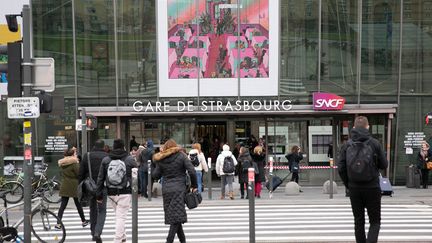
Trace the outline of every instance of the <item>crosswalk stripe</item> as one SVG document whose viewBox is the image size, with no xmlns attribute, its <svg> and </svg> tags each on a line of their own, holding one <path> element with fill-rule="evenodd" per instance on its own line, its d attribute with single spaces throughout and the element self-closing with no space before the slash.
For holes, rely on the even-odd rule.
<svg viewBox="0 0 432 243">
<path fill-rule="evenodd" d="M 354 233 L 353 218 L 350 205 L 345 204 L 323 205 L 256 205 L 256 224 L 255 232 L 257 241 L 285 242 L 354 241 Z M 198 209 L 188 210 L 188 222 L 183 226 L 188 242 L 248 242 L 249 232 L 249 222 L 248 205 L 225 205 L 221 206 L 209 205 L 201 205 Z M 387 241 L 396 240 L 404 240 L 425 242 L 432 242 L 432 207 L 425 205 L 383 205 L 380 235 L 379 239 Z M 138 208 L 139 242 L 164 242 L 170 227 L 164 224 L 164 214 L 162 206 L 153 206 Z M 90 233 L 89 226 L 83 228 L 75 208 L 69 208 L 64 213 L 63 220 L 67 233 L 66 242 L 90 242 Z M 115 216 L 113 211 L 108 205 L 106 222 L 103 233 L 103 239 L 111 241 L 115 231 Z M 131 224 L 132 213 L 130 209 L 126 222 L 126 232 L 130 239 L 132 229 Z M 88 216 L 88 208 L 84 211 Z M 366 213 L 366 223 L 368 221 Z M 368 229 L 368 224 L 364 227 Z"/>
</svg>

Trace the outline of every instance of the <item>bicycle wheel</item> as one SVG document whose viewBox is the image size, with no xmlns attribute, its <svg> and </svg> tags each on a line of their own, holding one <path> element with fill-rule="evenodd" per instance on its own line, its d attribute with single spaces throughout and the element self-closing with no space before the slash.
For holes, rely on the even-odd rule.
<svg viewBox="0 0 432 243">
<path fill-rule="evenodd" d="M 43 185 L 43 198 L 46 202 L 51 203 L 59 203 L 61 202 L 61 198 L 59 195 L 60 186 L 60 182 L 56 180 L 50 179 Z"/>
<path fill-rule="evenodd" d="M 40 242 L 47 243 L 61 243 L 65 241 L 66 236 L 66 232 L 65 228 L 63 224 L 54 213 L 46 209 L 38 209 L 32 212 L 32 230 L 33 234 Z M 56 224 L 60 224 L 60 228 L 55 228 Z"/>
<path fill-rule="evenodd" d="M 24 195 L 24 189 L 23 185 L 19 183 L 14 181 L 9 181 L 11 182 L 6 182 L 2 187 L 2 189 L 10 191 L 10 192 L 5 195 L 6 196 L 5 199 L 7 203 L 12 203 L 12 204 L 20 202 L 23 199 Z"/>
</svg>

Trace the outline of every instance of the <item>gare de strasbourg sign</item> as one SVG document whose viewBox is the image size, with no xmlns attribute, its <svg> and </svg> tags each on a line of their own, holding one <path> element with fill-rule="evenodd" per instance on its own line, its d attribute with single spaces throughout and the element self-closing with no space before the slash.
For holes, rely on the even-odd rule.
<svg viewBox="0 0 432 243">
<path fill-rule="evenodd" d="M 166 101 L 162 102 L 158 101 L 153 103 L 149 101 L 145 102 L 137 100 L 133 104 L 133 108 L 135 112 L 188 112 L 199 111 L 204 112 L 251 111 L 288 111 L 292 109 L 292 100 L 254 100 L 250 101 L 246 100 L 226 101 L 205 100 L 201 101 L 199 106 L 195 107 L 194 101 L 177 101 L 175 106 L 171 106 L 171 101 Z M 344 98 L 331 93 L 325 93 L 315 92 L 313 95 L 313 109 L 318 111 L 335 110 L 342 110 L 344 106 L 345 102 Z"/>
</svg>

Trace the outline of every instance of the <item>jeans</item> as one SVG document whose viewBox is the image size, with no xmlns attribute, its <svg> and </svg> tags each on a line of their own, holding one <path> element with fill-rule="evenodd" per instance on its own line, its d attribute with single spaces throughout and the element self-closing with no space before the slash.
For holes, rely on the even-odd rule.
<svg viewBox="0 0 432 243">
<path fill-rule="evenodd" d="M 139 190 L 142 196 L 148 197 L 147 189 L 148 183 L 148 171 L 142 166 L 140 166 L 139 169 Z"/>
<path fill-rule="evenodd" d="M 233 187 L 234 175 L 221 175 L 221 196 L 225 196 L 225 185 L 228 184 L 229 192 L 233 192 Z"/>
<path fill-rule="evenodd" d="M 114 242 L 116 243 L 120 243 L 127 238 L 126 233 L 126 228 L 125 230 L 126 224 L 127 214 L 131 205 L 131 195 L 129 194 L 120 194 L 122 195 L 113 196 L 109 196 L 113 209 L 114 209 L 116 225 L 115 228 L 115 235 Z"/>
<path fill-rule="evenodd" d="M 351 205 L 354 217 L 355 233 L 356 243 L 373 243 L 377 242 L 380 228 L 381 214 L 381 188 L 354 188 L 349 188 Z M 368 234 L 366 239 L 365 230 L 365 207 L 367 210 L 370 225 Z"/>
<path fill-rule="evenodd" d="M 105 221 L 106 217 L 106 211 L 107 197 L 106 190 L 103 194 L 103 199 L 102 203 L 97 203 L 97 202 L 96 198 L 92 198 L 89 205 L 90 209 L 90 221 L 91 235 L 94 236 L 101 236 Z"/>
<path fill-rule="evenodd" d="M 201 193 L 202 191 L 202 179 L 203 175 L 202 171 L 200 171 L 196 170 L 196 174 L 198 187 L 198 192 Z"/>
<path fill-rule="evenodd" d="M 58 213 L 58 218 L 61 220 L 65 209 L 68 203 L 69 197 L 61 197 L 61 204 Z M 78 200 L 78 198 L 74 197 L 73 199 L 82 222 L 86 221 L 85 220 L 85 218 L 82 206 L 81 205 Z"/>
</svg>

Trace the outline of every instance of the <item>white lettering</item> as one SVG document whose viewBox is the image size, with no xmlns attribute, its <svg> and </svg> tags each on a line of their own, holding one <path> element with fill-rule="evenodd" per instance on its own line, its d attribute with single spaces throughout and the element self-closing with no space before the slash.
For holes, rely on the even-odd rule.
<svg viewBox="0 0 432 243">
<path fill-rule="evenodd" d="M 217 111 L 223 111 L 222 106 L 222 101 L 217 101 Z"/>
<path fill-rule="evenodd" d="M 214 106 L 215 101 L 211 101 L 209 102 L 210 104 L 210 111 L 213 111 L 215 109 L 213 108 Z"/>
<path fill-rule="evenodd" d="M 170 102 L 168 101 L 164 101 L 164 107 L 163 105 L 164 109 L 164 112 L 168 112 L 170 108 Z"/>
<path fill-rule="evenodd" d="M 136 101 L 133 103 L 133 107 L 134 111 L 139 112 L 143 110 L 142 102 L 140 101 Z"/>
<path fill-rule="evenodd" d="M 145 111 L 146 112 L 150 109 L 153 113 L 154 111 L 150 101 L 147 103 L 147 105 Z"/>
<path fill-rule="evenodd" d="M 316 100 L 317 105 L 316 106 L 317 108 L 326 107 L 336 108 L 340 106 L 343 102 L 345 100 L 341 99 L 331 99 L 327 100 L 323 99 L 320 99 Z"/>
<path fill-rule="evenodd" d="M 187 107 L 188 112 L 194 111 L 193 110 L 193 101 L 189 101 L 187 102 L 187 106 L 188 108 Z"/>
<path fill-rule="evenodd" d="M 202 104 L 201 111 L 207 111 L 208 107 L 207 105 L 207 101 L 202 101 L 201 104 Z"/>
<path fill-rule="evenodd" d="M 292 109 L 291 100 L 284 100 L 282 103 L 282 110 L 283 108 L 286 112 L 287 111 Z M 288 103 L 288 105 L 285 104 Z"/>
<path fill-rule="evenodd" d="M 244 101 L 243 104 L 244 108 L 242 109 L 245 111 L 249 111 L 250 110 L 249 101 Z"/>
<path fill-rule="evenodd" d="M 280 111 L 280 106 L 279 108 L 280 103 L 279 100 L 275 100 L 274 103 L 274 109 L 275 111 L 278 110 Z"/>
<path fill-rule="evenodd" d="M 235 103 L 236 109 L 235 107 L 235 111 L 240 111 L 241 109 L 241 101 L 239 100 L 238 99 Z"/>
<path fill-rule="evenodd" d="M 157 101 L 156 104 L 156 111 L 162 112 L 161 107 L 162 103 L 161 105 L 161 102 Z"/>
<path fill-rule="evenodd" d="M 267 100 L 264 100 L 264 105 L 263 103 L 264 109 L 264 110 L 269 111 L 270 111 L 272 107 L 271 106 L 272 102 L 270 100 L 269 102 L 269 106 L 267 107 L 266 108 Z"/>
<path fill-rule="evenodd" d="M 257 100 L 253 100 L 251 104 L 252 109 L 256 111 L 257 111 L 261 110 L 262 106 L 261 102 Z M 255 106 L 256 103 L 260 104 L 259 105 L 259 106 L 257 109 Z"/>
<path fill-rule="evenodd" d="M 228 101 L 225 107 L 225 111 L 227 111 L 229 108 L 232 112 L 233 110 L 233 108 L 230 102 L 231 101 Z"/>
<path fill-rule="evenodd" d="M 177 104 L 179 113 L 180 111 L 184 111 L 186 108 L 186 104 L 182 101 L 178 101 Z"/>
</svg>

